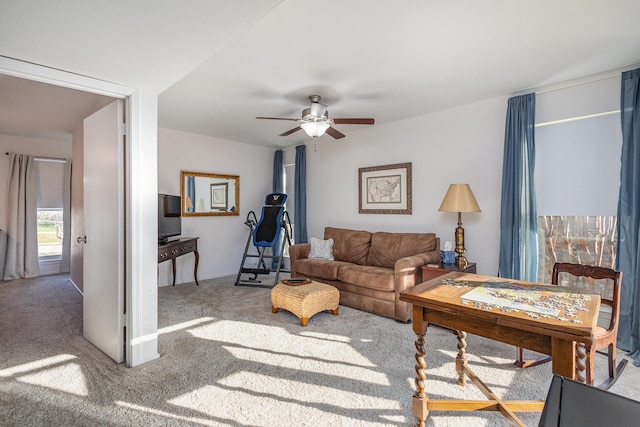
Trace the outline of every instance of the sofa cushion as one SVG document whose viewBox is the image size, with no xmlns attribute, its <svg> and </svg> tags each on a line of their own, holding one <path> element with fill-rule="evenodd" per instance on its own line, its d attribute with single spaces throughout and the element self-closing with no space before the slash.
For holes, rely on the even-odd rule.
<svg viewBox="0 0 640 427">
<path fill-rule="evenodd" d="M 384 291 L 395 291 L 395 278 L 393 269 L 383 268 L 379 267 L 365 266 L 351 264 L 342 266 L 338 270 L 338 279 L 344 283 L 366 288 Z"/>
<path fill-rule="evenodd" d="M 343 229 L 339 228 L 325 227 L 324 239 L 332 238 L 334 240 L 333 255 L 335 260 L 344 261 L 360 265 L 366 265 L 371 241 L 371 233 L 367 231 Z"/>
<path fill-rule="evenodd" d="M 323 240 L 313 237 L 310 244 L 310 250 L 308 258 L 313 259 L 334 260 L 332 252 L 334 241 L 331 237 L 327 240 Z"/>
<path fill-rule="evenodd" d="M 399 233 L 377 232 L 372 234 L 371 245 L 366 265 L 384 267 L 393 269 L 397 260 L 405 257 L 436 250 L 436 237 L 435 233 Z"/>
<path fill-rule="evenodd" d="M 337 261 L 332 261 L 316 259 L 298 259 L 296 262 L 296 277 L 302 277 L 332 280 L 337 280 L 339 267 L 345 265 L 349 265 L 349 263 Z"/>
</svg>

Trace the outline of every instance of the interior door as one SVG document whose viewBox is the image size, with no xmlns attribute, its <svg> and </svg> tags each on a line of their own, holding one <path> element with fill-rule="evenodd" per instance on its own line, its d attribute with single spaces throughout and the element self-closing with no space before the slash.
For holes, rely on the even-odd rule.
<svg viewBox="0 0 640 427">
<path fill-rule="evenodd" d="M 117 100 L 84 120 L 84 205 L 84 236 L 80 237 L 84 242 L 83 277 L 84 296 L 83 301 L 83 336 L 119 364 L 124 361 L 124 293 L 125 261 L 124 244 L 125 222 L 124 208 L 125 192 L 124 137 L 122 132 L 124 117 L 123 100 Z"/>
</svg>

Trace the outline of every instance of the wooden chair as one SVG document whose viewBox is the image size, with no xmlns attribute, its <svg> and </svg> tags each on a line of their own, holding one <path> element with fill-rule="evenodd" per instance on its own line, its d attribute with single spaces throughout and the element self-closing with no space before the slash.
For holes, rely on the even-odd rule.
<svg viewBox="0 0 640 427">
<path fill-rule="evenodd" d="M 539 365 L 545 363 L 552 361 L 551 356 L 549 356 L 534 360 L 524 360 L 524 349 L 521 347 L 516 347 L 516 361 L 514 362 L 514 366 L 523 368 L 527 368 Z"/>
<path fill-rule="evenodd" d="M 618 327 L 622 273 L 608 268 L 587 265 L 568 263 L 556 263 L 553 268 L 552 279 L 552 285 L 559 285 L 559 275 L 569 274 L 571 280 L 567 286 L 582 287 L 575 283 L 579 278 L 602 279 L 608 279 L 612 285 L 608 292 L 601 292 L 601 306 L 605 305 L 611 308 L 611 316 L 607 328 L 597 325 L 592 347 L 587 350 L 586 371 L 586 379 L 588 384 L 593 385 L 595 352 L 606 347 L 608 352 L 598 352 L 608 356 L 608 368 L 609 378 L 598 387 L 606 390 L 612 386 L 628 362 L 625 358 L 615 368 L 616 356 L 616 344 Z M 533 366 L 550 361 L 550 356 L 537 360 L 525 361 L 523 355 L 523 349 L 518 347 L 515 365 L 524 368 Z"/>
<path fill-rule="evenodd" d="M 619 320 L 620 301 L 622 277 L 622 272 L 613 270 L 608 268 L 586 265 L 566 263 L 555 263 L 552 275 L 552 284 L 559 284 L 559 274 L 569 274 L 574 281 L 576 278 L 607 279 L 613 284 L 609 291 L 601 292 L 601 306 L 608 306 L 611 310 L 611 316 L 607 327 L 598 325 L 594 334 L 594 342 L 591 348 L 586 348 L 586 378 L 587 384 L 593 385 L 594 378 L 594 361 L 596 351 L 606 348 L 606 352 L 600 353 L 608 356 L 608 370 L 609 378 L 598 387 L 607 390 L 613 385 L 627 364 L 627 360 L 623 359 L 616 368 L 616 344 Z M 568 286 L 581 287 L 572 283 Z"/>
</svg>

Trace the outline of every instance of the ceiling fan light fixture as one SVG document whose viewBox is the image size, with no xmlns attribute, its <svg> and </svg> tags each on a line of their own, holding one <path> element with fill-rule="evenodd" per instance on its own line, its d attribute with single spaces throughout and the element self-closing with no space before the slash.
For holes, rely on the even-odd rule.
<svg viewBox="0 0 640 427">
<path fill-rule="evenodd" d="M 319 137 L 326 133 L 334 139 L 340 139 L 345 137 L 344 134 L 332 126 L 338 124 L 374 125 L 374 118 L 329 118 L 328 110 L 326 105 L 320 103 L 321 96 L 312 94 L 309 98 L 311 102 L 311 106 L 302 110 L 302 116 L 300 119 L 277 117 L 256 117 L 256 119 L 281 120 L 294 121 L 301 124 L 279 135 L 282 136 L 288 136 L 303 129 L 308 136 L 313 137 Z"/>
<path fill-rule="evenodd" d="M 305 122 L 299 126 L 305 131 L 308 136 L 313 137 L 317 137 L 322 136 L 325 132 L 330 126 L 327 122 Z"/>
</svg>

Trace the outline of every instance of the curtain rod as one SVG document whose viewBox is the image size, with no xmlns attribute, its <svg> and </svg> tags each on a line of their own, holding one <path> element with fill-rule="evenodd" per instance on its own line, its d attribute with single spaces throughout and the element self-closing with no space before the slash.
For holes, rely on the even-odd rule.
<svg viewBox="0 0 640 427">
<path fill-rule="evenodd" d="M 515 93 L 514 96 L 522 95 L 532 93 L 532 92 L 538 95 L 583 85 L 621 76 L 623 72 L 631 70 L 640 67 L 640 63 L 638 62 L 614 69 L 598 73 L 580 77 L 539 86 L 526 89 Z"/>
<path fill-rule="evenodd" d="M 559 124 L 588 119 L 612 115 L 621 113 L 619 109 L 617 110 L 613 110 L 604 112 L 585 115 L 581 116 L 562 119 L 546 122 L 538 123 L 534 125 L 535 128 L 547 126 L 552 125 Z"/>
<path fill-rule="evenodd" d="M 46 161 L 57 162 L 65 162 L 69 159 L 50 157 L 38 156 L 34 156 L 34 160 Z M 5 156 L 6 155 L 12 154 L 9 152 L 5 152 Z"/>
<path fill-rule="evenodd" d="M 565 82 L 560 83 L 556 85 L 552 85 L 535 90 L 535 94 L 539 95 L 575 87 L 613 78 L 620 77 L 621 73 L 610 73 L 608 74 L 599 76 L 586 79 L 582 79 Z"/>
<path fill-rule="evenodd" d="M 297 147 L 301 145 L 307 145 L 303 143 L 297 143 L 299 144 L 289 146 L 284 148 L 279 149 L 283 151 L 283 152 L 295 150 L 296 148 Z"/>
</svg>

